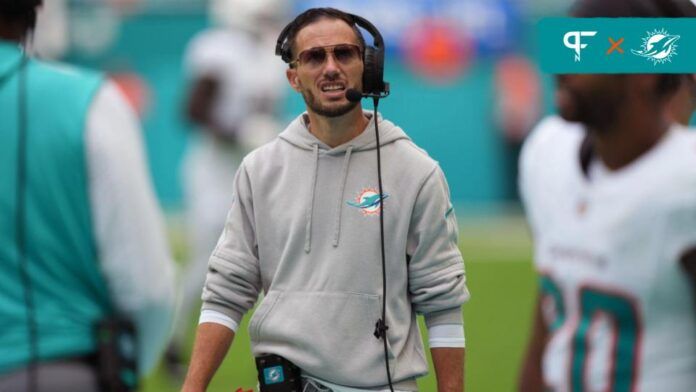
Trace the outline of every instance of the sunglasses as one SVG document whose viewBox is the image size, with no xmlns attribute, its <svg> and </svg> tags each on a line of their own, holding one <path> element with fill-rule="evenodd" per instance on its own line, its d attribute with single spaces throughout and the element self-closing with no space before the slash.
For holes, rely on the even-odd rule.
<svg viewBox="0 0 696 392">
<path fill-rule="evenodd" d="M 326 62 L 327 56 L 331 53 L 336 61 L 342 65 L 349 65 L 361 59 L 362 53 L 359 46 L 351 44 L 340 44 L 336 45 L 319 47 L 314 47 L 300 52 L 296 60 L 290 62 L 290 66 L 293 67 L 298 63 L 310 68 L 317 68 L 321 66 Z"/>
</svg>

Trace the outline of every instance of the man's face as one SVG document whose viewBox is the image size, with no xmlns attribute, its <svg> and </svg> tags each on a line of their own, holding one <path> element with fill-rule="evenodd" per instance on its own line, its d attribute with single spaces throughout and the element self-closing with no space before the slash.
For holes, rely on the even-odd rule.
<svg viewBox="0 0 696 392">
<path fill-rule="evenodd" d="M 589 127 L 600 129 L 610 125 L 616 120 L 625 97 L 627 96 L 628 78 L 624 75 L 567 74 L 557 76 L 556 102 L 560 115 L 567 121 L 580 122 Z"/>
<path fill-rule="evenodd" d="M 356 108 L 359 104 L 348 101 L 345 96 L 346 90 L 351 88 L 362 90 L 363 63 L 358 50 L 358 57 L 352 61 L 343 52 L 331 52 L 335 45 L 350 45 L 359 46 L 358 40 L 353 29 L 345 22 L 339 19 L 331 19 L 323 18 L 302 28 L 296 36 L 293 52 L 295 59 L 302 57 L 303 52 L 313 50 L 321 52 L 324 48 L 328 48 L 323 62 L 298 61 L 294 67 L 287 70 L 286 75 L 293 89 L 301 93 L 309 111 L 328 117 L 336 117 L 341 116 Z"/>
</svg>

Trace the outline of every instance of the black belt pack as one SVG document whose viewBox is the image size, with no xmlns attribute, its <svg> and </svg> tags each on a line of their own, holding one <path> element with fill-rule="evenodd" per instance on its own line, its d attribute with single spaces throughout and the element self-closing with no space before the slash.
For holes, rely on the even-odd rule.
<svg viewBox="0 0 696 392">
<path fill-rule="evenodd" d="M 271 354 L 261 356 L 255 358 L 258 374 L 260 392 L 302 392 L 301 370 L 291 362 L 280 356 Z"/>
</svg>

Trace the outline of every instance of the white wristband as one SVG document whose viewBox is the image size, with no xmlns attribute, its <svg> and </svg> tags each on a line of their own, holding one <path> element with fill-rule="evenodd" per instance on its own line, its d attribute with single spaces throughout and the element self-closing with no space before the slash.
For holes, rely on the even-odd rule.
<svg viewBox="0 0 696 392">
<path fill-rule="evenodd" d="M 227 327 L 236 333 L 238 327 L 238 323 L 228 316 L 222 313 L 212 310 L 202 310 L 200 316 L 199 320 L 199 324 L 206 323 L 214 323 L 222 325 Z"/>
<path fill-rule="evenodd" d="M 465 348 L 465 338 L 463 325 L 455 324 L 444 324 L 442 325 L 437 325 L 432 327 L 428 330 L 429 334 L 429 344 L 430 348 L 444 347 L 457 348 Z"/>
</svg>

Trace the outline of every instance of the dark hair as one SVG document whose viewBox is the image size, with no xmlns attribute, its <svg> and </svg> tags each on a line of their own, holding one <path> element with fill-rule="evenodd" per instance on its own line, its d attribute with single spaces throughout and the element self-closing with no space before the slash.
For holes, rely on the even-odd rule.
<svg viewBox="0 0 696 392">
<path fill-rule="evenodd" d="M 7 22 L 17 22 L 22 24 L 27 32 L 34 29 L 36 22 L 37 7 L 41 6 L 44 0 L 0 0 L 0 20 Z"/>
<path fill-rule="evenodd" d="M 572 6 L 570 12 L 571 16 L 578 17 L 659 17 L 665 18 L 688 17 L 696 17 L 696 6 L 689 0 L 578 0 Z M 657 94 L 661 96 L 667 95 L 674 92 L 684 80 L 684 75 L 678 74 L 662 74 L 657 86 Z"/>
<path fill-rule="evenodd" d="M 298 15 L 288 26 L 290 26 L 287 33 L 286 39 L 289 45 L 291 57 L 294 57 L 293 51 L 296 37 L 300 30 L 308 25 L 325 18 L 330 19 L 336 19 L 341 20 L 348 24 L 354 31 L 360 47 L 364 52 L 365 46 L 365 40 L 351 15 L 335 8 L 326 7 L 324 8 L 311 8 Z"/>
</svg>

